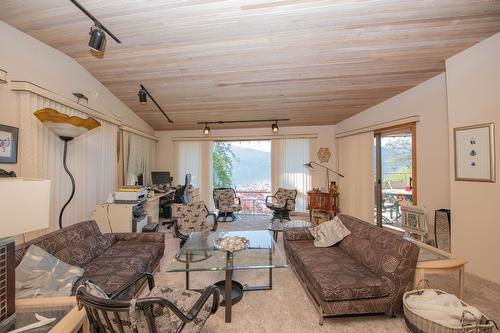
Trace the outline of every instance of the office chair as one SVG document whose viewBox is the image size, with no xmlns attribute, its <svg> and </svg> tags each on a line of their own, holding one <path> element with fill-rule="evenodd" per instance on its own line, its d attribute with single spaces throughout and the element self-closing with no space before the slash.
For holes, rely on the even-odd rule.
<svg viewBox="0 0 500 333">
<path fill-rule="evenodd" d="M 188 194 L 189 187 L 191 183 L 191 177 L 192 177 L 190 173 L 189 173 L 185 175 L 185 184 L 177 189 L 174 196 L 174 203 L 178 203 L 187 204 L 189 200 L 187 192 Z"/>
</svg>

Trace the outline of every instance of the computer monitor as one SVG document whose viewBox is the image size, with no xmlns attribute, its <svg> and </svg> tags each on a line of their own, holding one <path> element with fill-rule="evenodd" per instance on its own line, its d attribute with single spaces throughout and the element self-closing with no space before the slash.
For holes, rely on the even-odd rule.
<svg viewBox="0 0 500 333">
<path fill-rule="evenodd" d="M 170 172 L 168 171 L 164 171 L 160 172 L 153 172 L 151 173 L 152 179 L 152 183 L 155 185 L 171 184 L 171 179 Z"/>
</svg>

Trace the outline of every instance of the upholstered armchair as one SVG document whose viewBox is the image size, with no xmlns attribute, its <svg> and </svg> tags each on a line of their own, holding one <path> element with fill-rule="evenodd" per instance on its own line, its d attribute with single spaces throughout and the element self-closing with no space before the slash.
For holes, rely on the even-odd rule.
<svg viewBox="0 0 500 333">
<path fill-rule="evenodd" d="M 173 209 L 174 225 L 174 232 L 177 237 L 181 239 L 181 247 L 192 232 L 200 232 L 217 231 L 217 218 L 215 214 L 209 212 L 203 201 L 197 201 L 195 202 L 190 202 L 186 204 L 172 204 Z"/>
<path fill-rule="evenodd" d="M 289 189 L 279 188 L 276 193 L 272 196 L 266 196 L 266 207 L 270 209 L 273 213 L 273 220 L 278 218 L 281 222 L 284 219 L 289 219 L 289 213 L 295 210 L 295 201 L 297 194 L 297 190 L 293 189 Z"/>
<path fill-rule="evenodd" d="M 234 220 L 234 213 L 240 211 L 242 207 L 240 198 L 236 196 L 236 191 L 232 188 L 215 188 L 213 191 L 213 196 L 216 209 L 218 209 L 218 220 L 222 217 L 225 223 L 229 216 L 233 222 Z"/>
<path fill-rule="evenodd" d="M 118 292 L 110 296 L 104 293 L 101 288 L 87 281 L 79 287 L 76 296 L 79 307 L 85 308 L 90 327 L 92 332 L 107 333 L 175 333 L 184 331 L 189 332 L 199 332 L 211 314 L 215 314 L 219 306 L 219 289 L 215 286 L 209 286 L 201 293 L 194 291 L 164 287 L 155 287 L 153 276 L 147 273 L 142 273 L 120 288 Z M 143 282 L 146 278 L 148 282 L 149 294 L 143 298 L 135 298 L 125 301 L 118 300 L 120 291 L 126 291 L 134 285 Z"/>
</svg>

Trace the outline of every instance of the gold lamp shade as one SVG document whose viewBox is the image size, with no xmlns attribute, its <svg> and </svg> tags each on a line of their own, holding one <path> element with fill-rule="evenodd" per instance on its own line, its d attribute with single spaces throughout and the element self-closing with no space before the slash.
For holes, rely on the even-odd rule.
<svg viewBox="0 0 500 333">
<path fill-rule="evenodd" d="M 75 138 L 84 133 L 100 126 L 98 121 L 91 117 L 85 119 L 75 116 L 69 116 L 50 108 L 44 108 L 33 113 L 44 125 L 61 138 L 71 139 Z"/>
</svg>

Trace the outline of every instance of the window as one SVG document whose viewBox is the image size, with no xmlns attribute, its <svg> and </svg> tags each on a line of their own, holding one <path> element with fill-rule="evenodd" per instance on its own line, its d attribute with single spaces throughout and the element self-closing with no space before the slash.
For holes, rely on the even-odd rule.
<svg viewBox="0 0 500 333">
<path fill-rule="evenodd" d="M 213 187 L 234 187 L 241 201 L 242 207 L 241 213 L 264 214 L 268 214 L 269 212 L 265 205 L 266 196 L 271 195 L 271 144 L 270 140 L 254 140 L 252 141 L 227 141 L 215 142 L 213 146 Z"/>
</svg>

